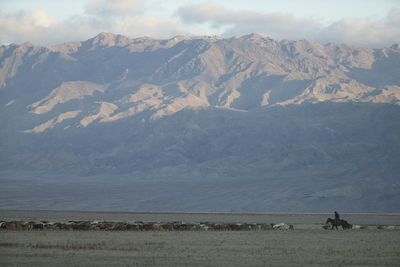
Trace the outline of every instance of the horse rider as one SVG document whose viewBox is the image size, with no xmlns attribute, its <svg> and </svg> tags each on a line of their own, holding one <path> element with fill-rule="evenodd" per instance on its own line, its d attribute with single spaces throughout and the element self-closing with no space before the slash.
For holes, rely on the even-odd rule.
<svg viewBox="0 0 400 267">
<path fill-rule="evenodd" d="M 338 212 L 336 211 L 334 212 L 335 216 L 335 224 L 338 225 L 340 224 L 340 216 Z"/>
</svg>

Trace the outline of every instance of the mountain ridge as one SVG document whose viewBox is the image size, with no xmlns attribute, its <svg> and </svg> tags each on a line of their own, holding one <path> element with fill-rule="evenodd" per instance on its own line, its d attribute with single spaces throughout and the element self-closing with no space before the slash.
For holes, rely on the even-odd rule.
<svg viewBox="0 0 400 267">
<path fill-rule="evenodd" d="M 46 80 L 47 93 L 41 93 L 33 103 L 26 103 L 26 107 L 31 108 L 30 113 L 41 114 L 38 110 L 50 110 L 56 105 L 62 105 L 69 101 L 91 97 L 93 92 L 103 93 L 104 97 L 98 96 L 96 102 L 114 104 L 114 119 L 135 115 L 149 109 L 155 110 L 150 119 L 156 119 L 176 112 L 184 108 L 211 107 L 231 108 L 247 110 L 257 107 L 327 101 L 341 102 L 352 101 L 361 102 L 400 103 L 399 80 L 393 73 L 400 73 L 399 64 L 391 64 L 395 69 L 385 73 L 374 74 L 374 65 L 381 64 L 377 67 L 387 72 L 387 61 L 399 62 L 400 50 L 394 44 L 392 48 L 372 49 L 346 45 L 322 45 L 308 41 L 277 41 L 254 34 L 226 39 L 219 37 L 195 37 L 179 36 L 166 40 L 143 38 L 130 39 L 124 36 L 107 33 L 100 34 L 84 42 L 67 43 L 51 47 L 38 47 L 28 43 L 17 46 L 12 45 L 4 47 L 0 53 L 3 64 L 0 70 L 0 83 L 5 90 L 14 90 L 12 84 L 7 86 L 6 79 L 11 80 L 18 72 L 23 57 L 32 58 L 31 69 L 46 68 L 46 64 L 56 64 L 53 72 L 45 75 L 55 78 Z M 108 95 L 117 93 L 123 90 L 131 91 L 130 97 L 109 100 Z M 3 107 L 15 100 L 10 96 L 2 102 Z M 88 117 L 96 115 L 92 109 L 83 120 L 88 121 Z M 97 66 L 93 71 L 84 68 L 86 66 Z M 33 88 L 39 94 L 40 88 Z M 75 88 L 75 96 L 70 92 Z M 69 98 L 65 99 L 65 94 L 69 94 Z M 106 122 L 108 118 L 103 118 L 102 122 Z M 370 78 L 370 71 L 375 79 Z"/>
<path fill-rule="evenodd" d="M 0 119 L 3 123 L 0 136 L 0 208 L 27 209 L 90 209 L 119 210 L 226 211 L 324 211 L 331 210 L 375 212 L 399 212 L 400 190 L 399 178 L 400 140 L 400 45 L 379 49 L 372 49 L 342 44 L 319 44 L 308 41 L 278 41 L 255 34 L 225 39 L 217 36 L 196 37 L 178 36 L 164 41 L 146 37 L 133 39 L 120 35 L 102 33 L 88 40 L 49 47 L 40 47 L 28 43 L 0 47 Z M 51 200 L 43 203 L 42 198 Z"/>
</svg>

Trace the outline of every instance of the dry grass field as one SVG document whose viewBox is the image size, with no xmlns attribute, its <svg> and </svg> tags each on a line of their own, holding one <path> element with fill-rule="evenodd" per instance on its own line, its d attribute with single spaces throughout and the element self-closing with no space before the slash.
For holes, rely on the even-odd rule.
<svg viewBox="0 0 400 267">
<path fill-rule="evenodd" d="M 328 214 L 184 214 L 80 212 L 22 211 L 0 211 L 0 220 L 45 220 L 56 221 L 81 220 L 150 221 L 174 221 L 183 220 L 189 222 L 209 221 L 220 222 L 281 222 L 294 223 L 295 230 L 285 231 L 274 230 L 258 231 L 150 231 L 146 232 L 136 231 L 18 231 L 0 230 L 0 266 L 311 266 L 400 266 L 400 242 L 399 215 L 391 215 L 342 214 L 351 223 L 383 225 L 397 225 L 394 230 L 387 230 L 372 228 L 360 230 L 323 230 L 320 226 Z"/>
<path fill-rule="evenodd" d="M 234 232 L 217 232 L 197 231 L 175 232 L 117 232 L 95 231 L 0 231 L 0 266 L 287 266 L 291 265 L 302 266 L 384 266 L 400 266 L 400 231 L 396 230 L 329 231 L 328 230 L 313 230 Z"/>
</svg>

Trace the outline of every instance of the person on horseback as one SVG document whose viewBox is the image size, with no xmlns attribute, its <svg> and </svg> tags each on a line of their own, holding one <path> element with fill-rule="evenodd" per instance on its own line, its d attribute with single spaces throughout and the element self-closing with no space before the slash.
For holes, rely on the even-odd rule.
<svg viewBox="0 0 400 267">
<path fill-rule="evenodd" d="M 340 216 L 338 212 L 336 211 L 334 212 L 335 216 L 335 223 L 336 225 L 340 225 Z"/>
</svg>

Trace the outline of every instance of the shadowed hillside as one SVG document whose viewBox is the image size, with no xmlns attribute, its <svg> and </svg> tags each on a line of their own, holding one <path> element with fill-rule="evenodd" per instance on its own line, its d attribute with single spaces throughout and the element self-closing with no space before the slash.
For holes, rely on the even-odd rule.
<svg viewBox="0 0 400 267">
<path fill-rule="evenodd" d="M 84 42 L 70 43 L 52 47 L 39 47 L 29 44 L 2 46 L 0 50 L 0 116 L 5 125 L 0 129 L 1 161 L 0 208 L 7 208 L 212 211 L 322 211 L 327 210 L 398 212 L 400 160 L 400 74 L 400 51 L 398 46 L 376 50 L 346 45 L 322 45 L 306 41 L 277 41 L 256 35 L 224 39 L 217 37 L 178 37 L 168 40 L 158 40 L 146 38 L 130 39 L 123 36 L 103 33 Z"/>
</svg>

